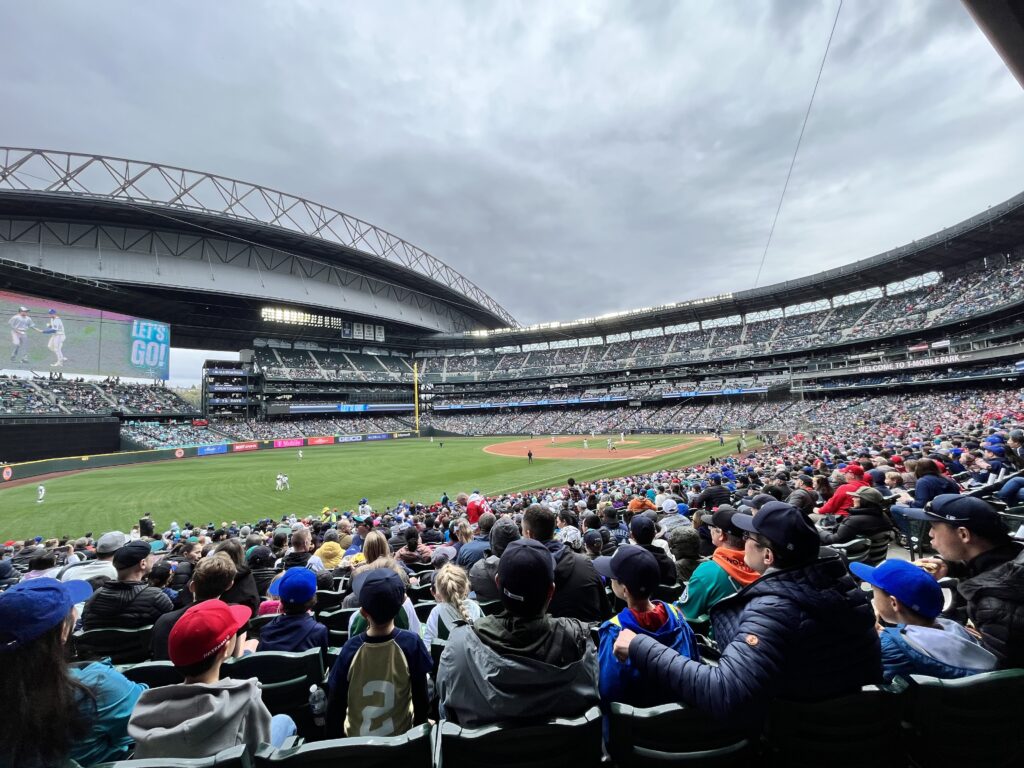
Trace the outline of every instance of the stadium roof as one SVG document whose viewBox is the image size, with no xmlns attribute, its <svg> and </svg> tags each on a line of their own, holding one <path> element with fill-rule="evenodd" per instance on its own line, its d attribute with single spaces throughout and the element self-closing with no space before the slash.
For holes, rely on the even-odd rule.
<svg viewBox="0 0 1024 768">
<path fill-rule="evenodd" d="M 292 252 L 380 278 L 454 304 L 485 327 L 517 326 L 515 318 L 477 285 L 445 263 L 394 234 L 338 210 L 275 190 L 238 180 L 182 168 L 126 159 L 37 149 L 0 147 L 0 211 L 7 215 L 41 216 L 205 232 Z"/>
<path fill-rule="evenodd" d="M 683 324 L 794 306 L 889 284 L 930 272 L 955 269 L 968 262 L 1007 251 L 1024 243 L 1024 196 L 1024 192 L 966 220 L 917 241 L 846 265 L 800 278 L 753 289 L 572 321 L 458 334 L 436 334 L 426 338 L 429 346 L 439 348 L 478 348 L 508 346 L 603 336 Z"/>
</svg>

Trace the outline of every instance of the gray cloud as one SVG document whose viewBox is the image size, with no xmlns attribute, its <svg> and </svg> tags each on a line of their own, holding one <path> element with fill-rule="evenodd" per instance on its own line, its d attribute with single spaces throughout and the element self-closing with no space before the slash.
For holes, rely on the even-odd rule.
<svg viewBox="0 0 1024 768">
<path fill-rule="evenodd" d="M 751 287 L 836 6 L 836 1 L 735 2 L 443 3 L 84 3 L 8 4 L 1 52 L 2 143 L 130 156 L 228 174 L 328 203 L 403 236 L 464 272 L 525 322 L 565 319 Z M 1024 95 L 958 3 L 862 0 L 844 8 L 761 283 L 787 279 L 876 253 L 935 231 L 1017 193 L 1023 176 Z"/>
</svg>

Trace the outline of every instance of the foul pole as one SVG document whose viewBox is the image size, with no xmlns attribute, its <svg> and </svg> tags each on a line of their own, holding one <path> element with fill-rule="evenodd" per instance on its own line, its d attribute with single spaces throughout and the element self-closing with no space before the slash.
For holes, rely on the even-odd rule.
<svg viewBox="0 0 1024 768">
<path fill-rule="evenodd" d="M 418 361 L 414 361 L 413 369 L 414 373 L 414 407 L 415 429 L 417 437 L 420 437 L 419 414 L 418 378 Z"/>
</svg>

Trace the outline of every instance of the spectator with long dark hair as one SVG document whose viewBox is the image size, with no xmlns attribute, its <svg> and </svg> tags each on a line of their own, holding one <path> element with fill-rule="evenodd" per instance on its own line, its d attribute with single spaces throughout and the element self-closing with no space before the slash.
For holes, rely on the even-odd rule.
<svg viewBox="0 0 1024 768">
<path fill-rule="evenodd" d="M 133 741 L 127 736 L 127 723 L 136 702 L 146 686 L 131 682 L 104 660 L 73 668 L 65 662 L 65 646 L 76 621 L 75 604 L 83 601 L 93 592 L 88 583 L 77 579 L 65 583 L 43 577 L 17 584 L 0 594 L 0 663 L 4 668 L 0 680 L 0 699 L 11 704 L 0 722 L 0 742 L 5 746 L 0 765 L 13 768 L 48 768 L 72 759 L 85 766 L 127 757 Z"/>
<path fill-rule="evenodd" d="M 945 494 L 959 494 L 960 488 L 953 480 L 941 474 L 935 461 L 927 458 L 917 460 L 914 471 L 916 480 L 912 497 L 907 491 L 897 496 L 897 503 L 890 508 L 891 513 L 898 527 L 909 538 L 911 534 L 910 526 L 906 517 L 906 510 L 911 509 L 922 509 L 937 496 Z"/>
</svg>

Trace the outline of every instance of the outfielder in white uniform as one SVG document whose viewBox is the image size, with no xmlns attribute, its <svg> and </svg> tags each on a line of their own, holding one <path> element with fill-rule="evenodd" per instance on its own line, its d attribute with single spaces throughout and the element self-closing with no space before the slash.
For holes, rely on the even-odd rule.
<svg viewBox="0 0 1024 768">
<path fill-rule="evenodd" d="M 281 491 L 283 487 L 283 477 L 280 472 L 276 477 L 276 484 L 275 491 Z"/>
<path fill-rule="evenodd" d="M 282 490 L 290 490 L 289 480 L 287 474 L 282 474 Z"/>
<path fill-rule="evenodd" d="M 12 352 L 10 358 L 12 363 L 19 357 L 21 362 L 28 362 L 28 332 L 30 328 L 39 331 L 29 314 L 28 307 L 20 306 L 17 314 L 13 315 L 8 321 L 11 331 Z"/>
<path fill-rule="evenodd" d="M 40 484 L 37 489 L 37 503 L 43 503 L 45 495 L 45 485 Z"/>
<path fill-rule="evenodd" d="M 56 309 L 51 309 L 48 311 L 49 317 L 47 328 L 42 332 L 50 335 L 50 339 L 48 343 L 48 348 L 56 355 L 56 360 L 50 367 L 57 367 L 62 366 L 67 359 L 63 354 L 62 348 L 66 338 L 64 326 L 61 318 L 59 317 Z"/>
<path fill-rule="evenodd" d="M 298 450 L 298 460 L 302 460 L 303 456 L 303 452 L 300 448 L 300 450 Z"/>
</svg>

